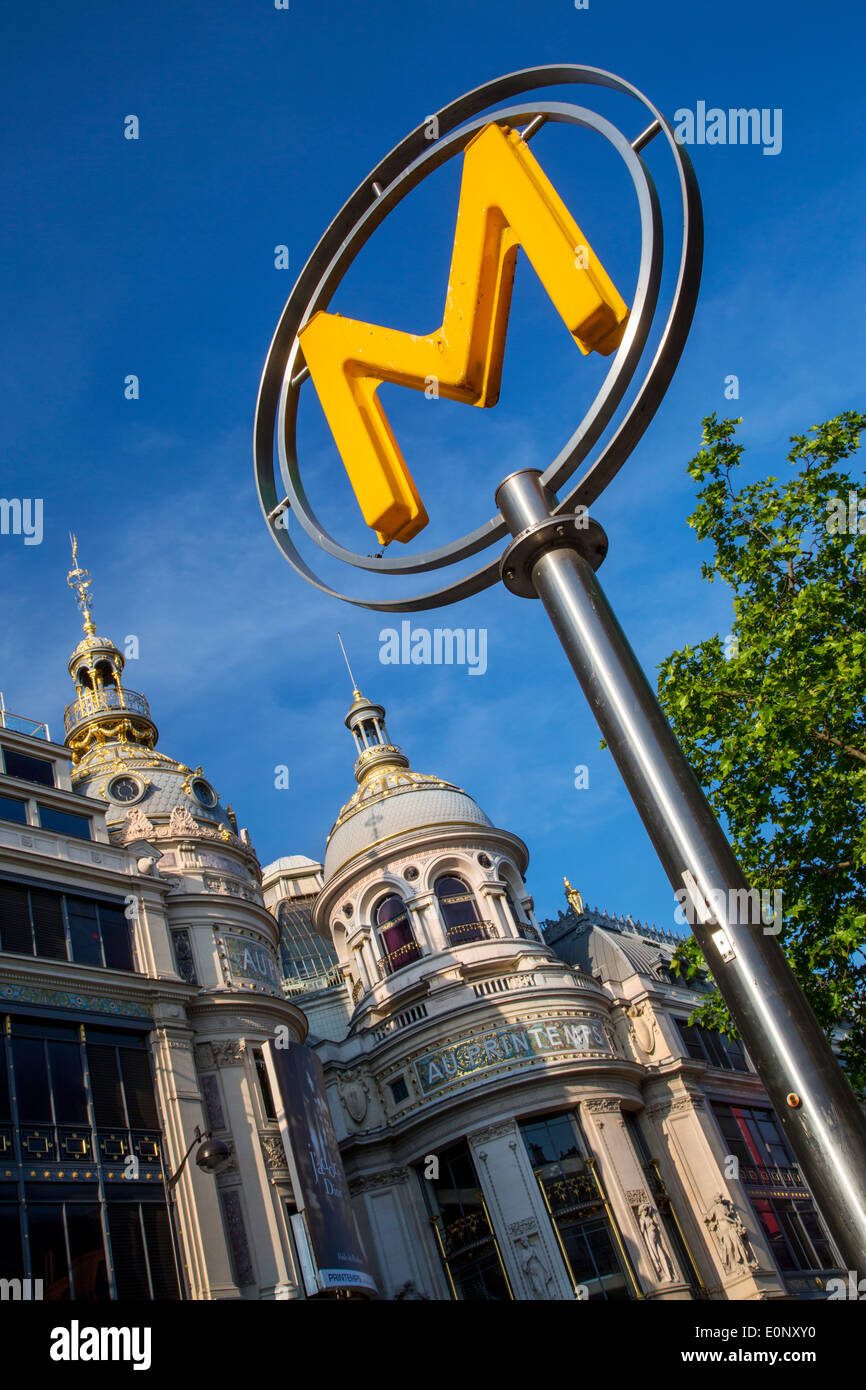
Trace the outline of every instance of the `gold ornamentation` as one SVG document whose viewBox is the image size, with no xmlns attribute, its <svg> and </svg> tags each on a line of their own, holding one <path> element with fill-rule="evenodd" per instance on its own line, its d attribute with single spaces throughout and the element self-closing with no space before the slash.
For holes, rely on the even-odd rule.
<svg viewBox="0 0 866 1390">
<path fill-rule="evenodd" d="M 84 619 L 84 632 L 92 637 L 96 632 L 91 613 L 91 597 L 89 592 L 92 582 L 89 572 L 79 565 L 77 552 L 78 548 L 77 536 L 70 534 L 73 566 L 67 576 L 67 583 L 76 595 L 76 600 Z"/>
</svg>

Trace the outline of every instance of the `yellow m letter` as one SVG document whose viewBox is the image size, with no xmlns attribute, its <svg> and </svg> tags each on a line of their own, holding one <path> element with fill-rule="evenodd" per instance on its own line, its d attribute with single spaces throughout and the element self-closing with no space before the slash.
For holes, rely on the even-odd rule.
<svg viewBox="0 0 866 1390">
<path fill-rule="evenodd" d="M 363 514 L 382 542 L 408 541 L 427 524 L 428 517 L 376 394 L 380 383 L 391 382 L 423 391 L 434 378 L 437 395 L 478 406 L 494 406 L 498 399 L 517 250 L 521 245 L 581 352 L 608 355 L 620 344 L 628 317 L 627 308 L 570 213 L 517 132 L 490 123 L 466 147 L 451 266 L 442 328 L 428 336 L 419 336 L 319 311 L 298 334 L 306 363 Z"/>
</svg>

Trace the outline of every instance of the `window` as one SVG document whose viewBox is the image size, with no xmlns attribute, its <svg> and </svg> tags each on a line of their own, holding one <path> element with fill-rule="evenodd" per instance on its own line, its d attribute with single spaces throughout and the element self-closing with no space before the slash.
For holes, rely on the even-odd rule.
<svg viewBox="0 0 866 1390">
<path fill-rule="evenodd" d="M 506 1301 L 513 1297 L 502 1262 L 496 1237 L 491 1225 L 468 1144 L 463 1141 L 438 1155 L 438 1176 L 426 1178 L 422 1166 L 417 1171 L 434 1228 L 439 1252 L 454 1299 L 471 1301 Z"/>
<path fill-rule="evenodd" d="M 74 837 L 88 840 L 92 838 L 90 817 L 67 812 L 38 803 L 39 823 L 41 828 L 54 831 Z"/>
<path fill-rule="evenodd" d="M 422 953 L 414 938 L 405 903 L 396 895 L 392 894 L 382 900 L 377 906 L 374 917 L 379 933 L 382 955 L 379 965 L 381 975 L 389 975 L 419 959 Z"/>
<path fill-rule="evenodd" d="M 5 771 L 8 776 L 52 787 L 55 785 L 54 764 L 50 761 L 21 753 L 3 746 L 3 759 Z"/>
<path fill-rule="evenodd" d="M 585 1149 L 575 1115 L 567 1113 L 526 1120 L 520 1124 L 521 1133 L 574 1287 L 585 1285 L 589 1301 L 624 1300 L 633 1297 L 633 1287 L 625 1267 L 622 1243 L 607 1214 L 603 1195 L 585 1157 Z"/>
<path fill-rule="evenodd" d="M 161 1137 L 145 1036 L 94 1026 L 12 1016 L 0 1021 L 0 1143 L 7 1180 L 0 1184 L 0 1277 L 42 1279 L 45 1300 L 178 1299 L 179 1291 L 160 1159 Z M 139 1160 L 139 1173 L 133 1178 L 123 1165 L 131 1154 Z"/>
<path fill-rule="evenodd" d="M 393 1081 L 388 1083 L 394 1103 L 400 1103 L 408 1098 L 409 1092 L 405 1079 L 401 1076 Z"/>
<path fill-rule="evenodd" d="M 52 889 L 0 880 L 0 950 L 129 971 L 134 969 L 130 930 L 121 904 L 72 896 Z"/>
<path fill-rule="evenodd" d="M 6 796 L 0 796 L 0 819 L 15 822 L 24 825 L 28 824 L 26 801 Z"/>
<path fill-rule="evenodd" d="M 742 1072 L 748 1072 L 748 1066 L 741 1042 L 716 1031 L 696 1025 L 689 1026 L 685 1019 L 677 1018 L 675 1021 L 689 1056 L 697 1060 L 705 1061 L 717 1068 Z"/>
<path fill-rule="evenodd" d="M 446 934 L 450 945 L 458 945 L 482 939 L 483 934 L 473 894 L 466 884 L 460 879 L 454 876 L 443 876 L 436 881 L 434 890 L 439 903 Z"/>
<path fill-rule="evenodd" d="M 265 1059 L 261 1048 L 253 1048 L 253 1054 L 264 1113 L 267 1119 L 271 1121 L 276 1121 L 277 1115 Z"/>
<path fill-rule="evenodd" d="M 778 1266 L 784 1272 L 816 1271 L 837 1268 L 838 1262 L 815 1208 L 809 1191 L 797 1166 L 773 1111 L 720 1102 L 711 1103 L 728 1152 L 740 1161 L 739 1175 Z"/>
</svg>

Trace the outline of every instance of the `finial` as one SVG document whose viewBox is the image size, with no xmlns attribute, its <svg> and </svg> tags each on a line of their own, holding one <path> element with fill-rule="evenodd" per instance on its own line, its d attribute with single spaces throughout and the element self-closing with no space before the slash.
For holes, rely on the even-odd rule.
<svg viewBox="0 0 866 1390">
<path fill-rule="evenodd" d="M 574 889 L 568 879 L 564 877 L 563 881 L 565 888 L 565 895 L 569 904 L 576 916 L 580 916 L 584 911 L 584 905 L 582 896 L 578 890 Z"/>
<path fill-rule="evenodd" d="M 70 539 L 72 550 L 73 569 L 68 573 L 67 582 L 76 595 L 76 600 L 84 619 L 84 632 L 89 635 L 95 635 L 96 629 L 92 619 L 90 603 L 91 599 L 89 592 L 92 582 L 89 572 L 79 566 L 77 551 L 78 547 L 77 536 L 70 532 Z"/>
<path fill-rule="evenodd" d="M 338 640 L 347 668 L 353 687 L 353 698 L 362 698 L 353 674 L 346 651 L 340 632 L 338 630 L 337 634 Z"/>
</svg>

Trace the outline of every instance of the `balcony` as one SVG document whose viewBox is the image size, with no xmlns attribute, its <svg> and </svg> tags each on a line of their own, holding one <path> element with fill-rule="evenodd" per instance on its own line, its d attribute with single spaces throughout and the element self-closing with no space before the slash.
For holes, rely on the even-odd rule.
<svg viewBox="0 0 866 1390">
<path fill-rule="evenodd" d="M 739 1170 L 740 1179 L 753 1196 L 770 1195 L 810 1198 L 811 1194 L 799 1168 L 794 1166 L 754 1166 L 741 1164 Z"/>
<path fill-rule="evenodd" d="M 104 687 L 96 691 L 82 691 L 78 698 L 66 707 L 64 714 L 64 726 L 67 734 L 80 723 L 86 719 L 105 712 L 126 711 L 142 715 L 150 720 L 150 711 L 148 702 L 144 696 L 137 692 L 124 688 Z"/>
<path fill-rule="evenodd" d="M 495 924 L 486 920 L 481 920 L 475 922 L 457 925 L 445 929 L 445 935 L 450 946 L 458 946 L 481 940 L 490 940 L 498 938 L 501 934 Z"/>
<path fill-rule="evenodd" d="M 532 926 L 527 923 L 518 922 L 518 933 L 520 937 L 526 940 L 535 942 L 539 944 L 544 944 L 542 938 L 537 930 Z"/>
<path fill-rule="evenodd" d="M 380 958 L 377 963 L 381 979 L 385 979 L 421 958 L 423 953 L 420 945 L 412 940 Z"/>
<path fill-rule="evenodd" d="M 15 715 L 6 709 L 0 693 L 0 728 L 6 729 L 50 742 L 49 730 L 47 724 L 34 721 L 26 717 Z"/>
</svg>

